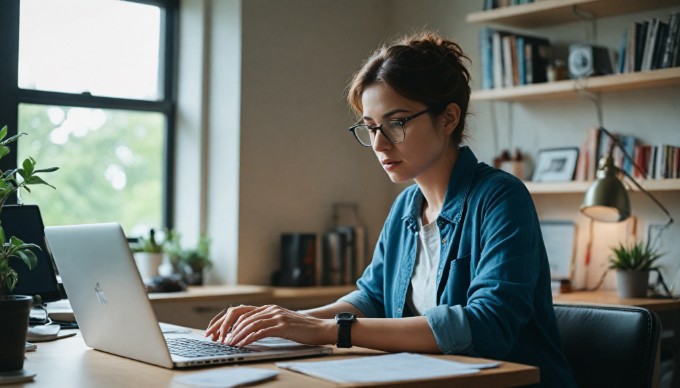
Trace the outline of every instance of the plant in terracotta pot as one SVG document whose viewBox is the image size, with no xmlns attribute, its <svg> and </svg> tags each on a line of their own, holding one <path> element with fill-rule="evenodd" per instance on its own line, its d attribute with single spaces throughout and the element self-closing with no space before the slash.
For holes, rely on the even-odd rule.
<svg viewBox="0 0 680 388">
<path fill-rule="evenodd" d="M 23 368 L 25 345 L 30 309 L 33 297 L 25 296 L 8 295 L 15 287 L 19 280 L 16 272 L 10 265 L 10 260 L 19 260 L 32 269 L 37 265 L 37 258 L 32 249 L 40 249 L 37 245 L 24 242 L 13 236 L 6 236 L 0 224 L 0 350 L 0 372 L 19 370 Z M 10 196 L 22 189 L 30 192 L 29 185 L 46 185 L 54 188 L 37 175 L 55 171 L 59 168 L 36 169 L 36 161 L 30 157 L 23 161 L 20 167 L 7 171 L 0 171 L 0 211 Z M 8 144 L 25 134 L 21 133 L 7 138 L 8 130 L 6 126 L 0 130 L 0 160 L 10 152 Z"/>
<path fill-rule="evenodd" d="M 609 270 L 616 270 L 617 276 L 617 283 L 618 293 L 621 298 L 637 298 L 646 297 L 649 285 L 649 272 L 659 270 L 655 263 L 662 255 L 655 250 L 649 243 L 644 243 L 639 241 L 626 245 L 621 243 L 616 247 L 612 248 L 612 255 L 609 261 Z"/>
</svg>

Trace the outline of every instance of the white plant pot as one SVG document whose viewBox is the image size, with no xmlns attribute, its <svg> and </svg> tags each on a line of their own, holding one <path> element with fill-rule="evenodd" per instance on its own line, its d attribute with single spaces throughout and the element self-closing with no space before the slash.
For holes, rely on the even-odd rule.
<svg viewBox="0 0 680 388">
<path fill-rule="evenodd" d="M 649 281 L 649 271 L 628 271 L 616 270 L 617 278 L 617 282 L 618 294 L 620 298 L 646 298 Z"/>
<path fill-rule="evenodd" d="M 163 261 L 163 253 L 135 252 L 134 256 L 137 267 L 142 279 L 147 280 L 159 275 L 159 267 Z"/>
</svg>

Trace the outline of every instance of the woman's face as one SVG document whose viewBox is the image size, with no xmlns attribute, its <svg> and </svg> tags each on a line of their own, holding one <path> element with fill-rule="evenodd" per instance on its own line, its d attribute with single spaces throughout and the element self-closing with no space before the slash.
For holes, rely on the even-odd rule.
<svg viewBox="0 0 680 388">
<path fill-rule="evenodd" d="M 444 120 L 435 119 L 429 114 L 424 114 L 405 123 L 405 141 L 394 145 L 377 130 L 373 143 L 372 148 L 385 171 L 393 182 L 397 183 L 406 182 L 413 179 L 420 183 L 450 159 L 450 148 L 450 134 Z M 389 120 L 404 119 L 428 108 L 422 103 L 410 100 L 402 96 L 383 83 L 373 83 L 364 89 L 362 96 L 363 116 L 364 123 L 373 126 L 379 125 Z"/>
</svg>

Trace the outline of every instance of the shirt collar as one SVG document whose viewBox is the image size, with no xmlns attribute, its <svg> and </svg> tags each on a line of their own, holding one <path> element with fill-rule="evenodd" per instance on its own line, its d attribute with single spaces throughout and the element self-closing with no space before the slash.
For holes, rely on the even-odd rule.
<svg viewBox="0 0 680 388">
<path fill-rule="evenodd" d="M 469 194 L 478 161 L 472 151 L 466 146 L 460 148 L 458 158 L 455 164 L 449 180 L 444 203 L 440 212 L 439 217 L 445 219 L 450 222 L 456 223 L 460 221 L 464 208 L 466 200 Z M 416 186 L 414 194 L 405 208 L 405 212 L 402 218 L 412 230 L 417 230 L 417 220 L 422 208 L 424 197 L 421 190 Z"/>
</svg>

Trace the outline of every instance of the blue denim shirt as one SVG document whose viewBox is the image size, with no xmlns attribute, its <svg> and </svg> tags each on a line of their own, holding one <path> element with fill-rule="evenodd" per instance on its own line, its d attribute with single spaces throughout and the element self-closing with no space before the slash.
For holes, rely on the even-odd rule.
<svg viewBox="0 0 680 388">
<path fill-rule="evenodd" d="M 540 367 L 541 385 L 553 387 L 575 387 L 568 363 L 563 355 L 552 302 L 549 267 L 536 212 L 530 195 L 523 183 L 513 176 L 479 162 L 469 148 L 462 146 L 449 182 L 444 204 L 437 219 L 441 237 L 441 254 L 437 272 L 437 306 L 424 312 L 442 354 L 462 354 L 528 364 Z M 359 289 L 339 299 L 355 306 L 367 317 L 397 318 L 412 315 L 407 306 L 406 297 L 416 260 L 418 237 L 417 219 L 422 210 L 423 195 L 417 185 L 412 185 L 399 195 L 390 211 L 376 246 L 372 261 L 357 283 Z"/>
</svg>

